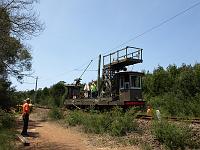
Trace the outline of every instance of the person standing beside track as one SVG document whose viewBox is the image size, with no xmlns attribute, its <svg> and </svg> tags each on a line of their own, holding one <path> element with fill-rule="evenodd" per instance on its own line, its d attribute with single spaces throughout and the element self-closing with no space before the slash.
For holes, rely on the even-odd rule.
<svg viewBox="0 0 200 150">
<path fill-rule="evenodd" d="M 30 105 L 30 100 L 28 97 L 24 102 L 23 107 L 22 105 L 22 109 L 23 113 L 22 111 L 23 125 L 23 129 L 21 133 L 21 135 L 26 136 L 28 136 L 28 131 L 27 133 L 29 118 L 30 108 L 29 103 Z"/>
<path fill-rule="evenodd" d="M 153 116 L 153 113 L 152 108 L 149 104 L 147 107 L 147 116 Z"/>
</svg>

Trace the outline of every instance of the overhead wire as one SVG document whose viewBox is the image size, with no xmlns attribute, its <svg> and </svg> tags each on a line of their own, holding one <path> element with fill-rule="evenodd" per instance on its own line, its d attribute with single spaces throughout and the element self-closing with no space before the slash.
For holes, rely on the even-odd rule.
<svg viewBox="0 0 200 150">
<path fill-rule="evenodd" d="M 103 55 L 112 51 L 115 50 L 115 49 L 120 47 L 132 41 L 133 41 L 138 38 L 154 30 L 167 23 L 171 21 L 181 15 L 192 9 L 197 6 L 200 5 L 200 1 L 187 8 L 179 12 L 173 16 L 166 19 L 160 23 L 152 27 L 141 33 L 130 39 L 115 47 L 110 50 L 103 53 Z"/>
<path fill-rule="evenodd" d="M 57 77 L 68 74 L 75 71 L 79 71 L 83 70 L 83 67 L 87 64 L 88 64 L 89 61 L 87 61 L 87 62 L 80 66 L 75 68 L 76 69 L 74 69 L 60 73 L 51 77 L 47 78 L 41 78 L 41 80 L 47 80 L 48 79 L 49 80 L 54 78 Z M 90 59 L 90 61 L 91 61 L 91 60 Z"/>
<path fill-rule="evenodd" d="M 66 72 L 60 73 L 55 76 L 47 78 L 41 78 L 43 77 L 38 78 L 41 79 L 39 80 L 44 82 L 47 81 L 54 79 L 53 78 L 68 74 L 75 71 L 83 71 L 83 66 L 87 65 L 86 64 L 85 62 L 84 64 L 74 69 L 70 70 Z M 22 83 L 29 84 L 36 84 L 34 83 L 24 82 Z M 96 70 L 86 70 L 89 71 L 98 71 Z M 35 79 L 36 78 L 32 76 L 28 76 L 30 77 Z M 91 64 L 93 60 L 89 60 L 91 61 L 90 64 Z M 87 62 L 88 64 L 88 61 Z"/>
<path fill-rule="evenodd" d="M 138 38 L 154 30 L 167 23 L 171 21 L 181 15 L 192 9 L 197 6 L 200 5 L 200 1 L 198 0 L 198 2 L 183 10 L 174 15 L 173 16 L 166 19 L 160 23 L 148 29 L 132 38 L 126 41 L 121 44 L 118 45 L 107 51 L 101 54 L 104 55 L 108 53 L 111 52 L 116 49 L 123 46 L 124 45 L 132 41 L 133 41 Z M 93 59 L 97 59 L 99 57 L 97 56 L 95 57 L 93 57 Z"/>
<path fill-rule="evenodd" d="M 132 38 L 124 42 L 123 43 L 116 46 L 108 51 L 107 51 L 101 54 L 104 55 L 124 45 L 139 38 L 148 33 L 151 32 L 156 29 L 169 22 L 181 15 L 194 8 L 199 5 L 200 5 L 200 1 L 198 1 L 198 2 L 183 10 L 179 12 L 171 17 L 168 18 L 156 25 L 150 28 L 139 34 L 138 34 Z M 74 71 L 82 71 L 78 69 L 82 69 L 82 68 L 86 63 L 85 63 L 80 67 L 76 68 L 66 72 L 64 72 L 60 74 L 56 75 L 56 77 L 64 74 L 67 74 Z M 91 59 L 94 60 L 98 58 L 98 56 L 94 57 Z M 86 62 L 88 63 L 89 61 Z M 88 69 L 87 71 L 89 71 Z"/>
<path fill-rule="evenodd" d="M 181 15 L 192 9 L 197 6 L 200 5 L 200 1 L 198 1 L 198 2 L 183 10 L 174 15 L 173 16 L 166 19 L 160 23 L 148 29 L 132 38 L 126 41 L 119 45 L 118 45 L 110 50 L 103 53 L 101 54 L 104 55 L 108 53 L 111 52 L 116 49 L 123 46 L 124 45 L 132 41 L 133 41 L 138 38 L 154 30 L 167 23 L 171 21 Z M 97 58 L 99 57 L 95 57 L 93 59 Z M 133 71 L 133 68 L 132 69 Z"/>
<path fill-rule="evenodd" d="M 22 83 L 29 84 L 34 84 L 36 83 L 24 82 Z"/>
<path fill-rule="evenodd" d="M 96 69 L 87 69 L 86 71 L 89 72 L 95 71 L 95 72 L 99 70 Z M 75 69 L 75 71 L 84 71 L 83 69 Z"/>
</svg>

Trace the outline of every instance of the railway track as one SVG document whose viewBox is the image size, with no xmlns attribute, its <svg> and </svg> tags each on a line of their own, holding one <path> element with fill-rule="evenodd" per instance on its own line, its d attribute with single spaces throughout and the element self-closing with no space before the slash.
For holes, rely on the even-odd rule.
<svg viewBox="0 0 200 150">
<path fill-rule="evenodd" d="M 200 118 L 191 118 L 177 117 L 165 117 L 167 116 L 161 118 L 172 121 L 179 121 L 193 123 L 200 124 Z M 151 120 L 158 119 L 156 117 L 145 115 L 137 115 L 136 118 L 138 119 Z"/>
<path fill-rule="evenodd" d="M 171 121 L 179 121 L 191 123 L 196 124 L 194 123 L 199 124 L 200 124 L 200 118 L 191 118 L 177 117 L 169 117 L 166 116 L 162 117 L 163 119 Z M 146 115 L 139 114 L 135 117 L 138 119 L 151 120 L 157 119 L 155 115 L 155 117 Z M 52 109 L 50 107 L 38 106 L 36 106 L 36 108 L 48 109 Z M 64 110 L 66 109 L 61 109 Z"/>
</svg>

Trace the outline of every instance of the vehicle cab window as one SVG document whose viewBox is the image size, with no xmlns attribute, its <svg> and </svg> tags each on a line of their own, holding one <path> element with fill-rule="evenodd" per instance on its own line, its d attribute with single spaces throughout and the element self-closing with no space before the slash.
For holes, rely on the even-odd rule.
<svg viewBox="0 0 200 150">
<path fill-rule="evenodd" d="M 130 89 L 130 86 L 129 75 L 128 74 L 124 76 L 121 76 L 120 79 L 120 89 L 127 89 L 125 90 Z"/>
<path fill-rule="evenodd" d="M 140 76 L 130 75 L 130 88 L 133 89 L 141 89 L 141 77 Z"/>
<path fill-rule="evenodd" d="M 120 89 L 124 89 L 124 77 L 121 77 L 120 80 Z"/>
</svg>

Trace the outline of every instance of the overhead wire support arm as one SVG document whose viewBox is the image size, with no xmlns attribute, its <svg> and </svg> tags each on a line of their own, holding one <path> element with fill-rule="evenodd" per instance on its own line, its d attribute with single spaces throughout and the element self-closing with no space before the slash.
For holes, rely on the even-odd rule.
<svg viewBox="0 0 200 150">
<path fill-rule="evenodd" d="M 82 79 L 81 78 L 88 68 L 92 62 L 93 61 L 92 59 L 86 68 L 85 68 L 83 72 L 80 76 L 80 77 L 74 80 L 75 85 L 78 85 Z"/>
<path fill-rule="evenodd" d="M 90 62 L 83 72 L 79 78 L 81 78 L 90 65 L 91 64 L 93 60 L 90 61 Z"/>
</svg>

